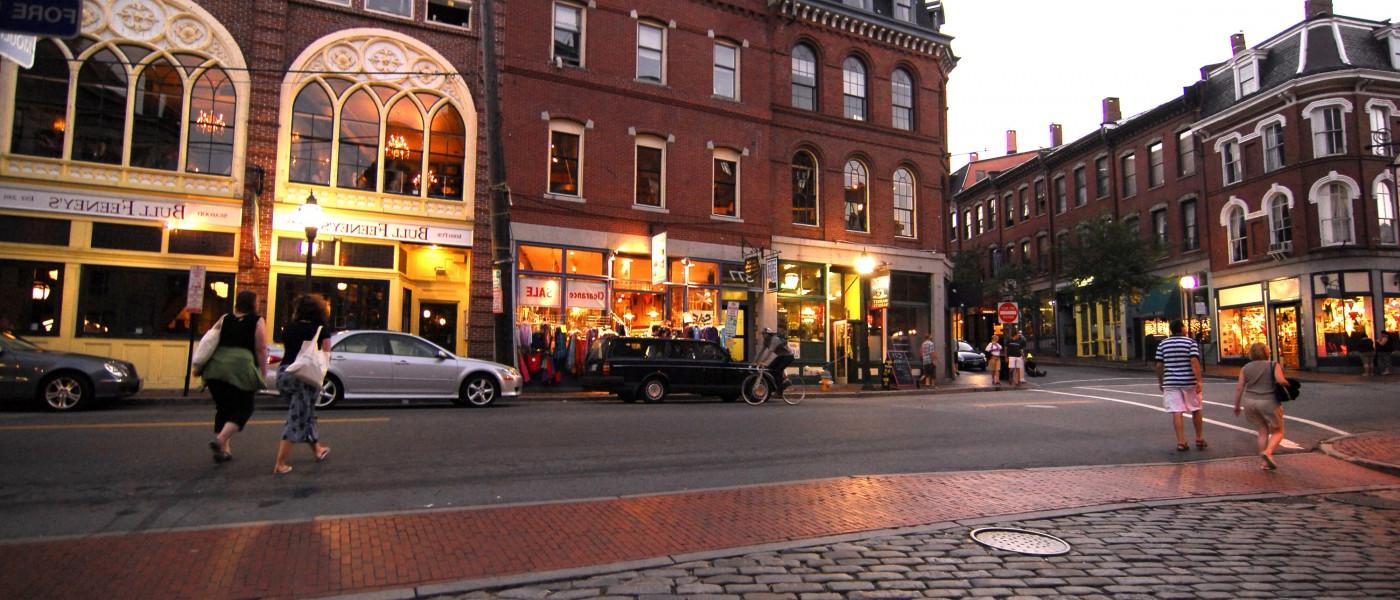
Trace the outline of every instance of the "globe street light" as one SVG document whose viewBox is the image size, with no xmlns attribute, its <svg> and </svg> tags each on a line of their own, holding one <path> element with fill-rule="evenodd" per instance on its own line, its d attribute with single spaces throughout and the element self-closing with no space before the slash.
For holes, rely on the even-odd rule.
<svg viewBox="0 0 1400 600">
<path fill-rule="evenodd" d="M 1183 292 L 1184 296 L 1188 298 L 1185 302 L 1183 307 L 1187 314 L 1188 337 L 1196 338 L 1192 330 L 1192 317 L 1194 301 L 1194 291 L 1198 285 L 1197 278 L 1193 275 L 1188 274 L 1180 278 L 1179 285 Z"/>
<path fill-rule="evenodd" d="M 305 293 L 310 294 L 312 289 L 312 257 L 314 246 L 318 231 L 323 224 L 324 214 L 313 193 L 309 193 L 305 202 L 297 210 L 298 219 L 304 228 L 307 245 L 305 251 L 306 260 L 305 279 Z"/>
</svg>

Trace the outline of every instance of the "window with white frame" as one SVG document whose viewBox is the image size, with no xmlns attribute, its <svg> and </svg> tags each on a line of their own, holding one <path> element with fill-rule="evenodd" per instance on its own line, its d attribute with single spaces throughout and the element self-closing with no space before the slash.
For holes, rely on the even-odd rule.
<svg viewBox="0 0 1400 600">
<path fill-rule="evenodd" d="M 1258 90 L 1257 63 L 1250 61 L 1235 68 L 1237 85 L 1237 99 L 1254 92 Z"/>
<path fill-rule="evenodd" d="M 413 4 L 415 0 L 365 0 L 365 10 L 388 14 L 401 17 L 409 18 L 413 18 Z"/>
<path fill-rule="evenodd" d="M 1315 199 L 1318 209 L 1321 243 L 1325 246 L 1348 244 L 1353 241 L 1353 231 L 1350 189 L 1346 184 L 1334 181 L 1325 185 L 1320 191 L 1320 196 Z"/>
<path fill-rule="evenodd" d="M 912 0 L 895 0 L 894 9 L 894 17 L 899 20 L 913 22 L 914 18 L 912 10 Z"/>
<path fill-rule="evenodd" d="M 894 71 L 891 78 L 892 94 L 891 100 L 892 104 L 892 126 L 898 129 L 909 130 L 914 129 L 914 101 L 913 80 L 910 74 L 905 70 L 901 68 Z"/>
<path fill-rule="evenodd" d="M 987 205 L 987 218 L 986 229 L 989 231 L 996 229 L 999 215 L 997 208 L 997 200 L 993 198 L 988 200 Z"/>
<path fill-rule="evenodd" d="M 966 240 L 970 240 L 975 236 L 974 229 L 975 223 L 974 225 L 973 213 L 971 209 L 964 210 L 963 220 L 965 229 L 964 238 Z"/>
<path fill-rule="evenodd" d="M 1270 230 L 1270 250 L 1286 250 L 1291 248 L 1292 234 L 1291 212 L 1288 199 L 1285 195 L 1275 193 L 1267 202 Z"/>
<path fill-rule="evenodd" d="M 1065 176 L 1059 175 L 1054 178 L 1053 185 L 1054 185 L 1055 207 L 1055 213 L 1058 214 L 1067 211 L 1067 202 Z"/>
<path fill-rule="evenodd" d="M 738 99 L 739 83 L 738 73 L 739 67 L 739 49 L 736 45 L 723 41 L 717 41 L 714 46 L 713 85 L 713 94 L 719 97 L 731 99 Z"/>
<path fill-rule="evenodd" d="M 1075 168 L 1073 172 L 1074 182 L 1074 203 L 1075 207 L 1079 207 L 1084 206 L 1087 202 L 1087 177 L 1084 166 L 1080 166 Z"/>
<path fill-rule="evenodd" d="M 1242 165 L 1240 161 L 1239 145 L 1237 141 L 1227 141 L 1220 145 L 1223 167 L 1223 180 L 1226 185 L 1237 183 L 1242 180 Z"/>
<path fill-rule="evenodd" d="M 1227 214 L 1227 227 L 1229 250 L 1229 261 L 1233 263 L 1242 262 L 1248 260 L 1248 244 L 1244 208 L 1237 206 L 1230 208 Z"/>
<path fill-rule="evenodd" d="M 1193 251 L 1199 249 L 1199 232 L 1197 224 L 1197 203 L 1195 199 L 1192 199 L 1181 202 L 1181 213 L 1183 236 L 1183 251 Z"/>
<path fill-rule="evenodd" d="M 915 181 L 913 175 L 906 168 L 899 168 L 894 172 L 893 181 L 893 201 L 895 228 L 895 235 L 900 237 L 916 238 L 915 219 Z"/>
<path fill-rule="evenodd" d="M 1163 144 L 1160 142 L 1155 142 L 1148 145 L 1147 149 L 1149 160 L 1149 167 L 1148 178 L 1149 188 L 1153 188 L 1164 184 L 1164 161 Z"/>
<path fill-rule="evenodd" d="M 1027 188 L 1023 187 L 1017 191 L 1018 199 L 1018 203 L 1020 206 L 1020 219 L 1023 223 L 1028 220 L 1030 216 L 1030 205 L 1027 199 Z"/>
<path fill-rule="evenodd" d="M 584 127 L 580 124 L 568 121 L 557 120 L 550 123 L 548 186 L 549 194 L 582 197 L 582 178 L 583 138 Z"/>
<path fill-rule="evenodd" d="M 1165 247 L 1168 241 L 1167 226 L 1167 218 L 1166 211 L 1164 208 L 1151 211 L 1151 220 L 1153 239 L 1154 243 L 1161 247 Z"/>
<path fill-rule="evenodd" d="M 975 221 L 976 225 L 975 230 L 977 235 L 982 235 L 986 230 L 984 225 L 985 211 L 984 205 L 978 204 L 975 209 L 976 220 Z"/>
<path fill-rule="evenodd" d="M 635 149 L 635 173 L 634 204 L 638 206 L 661 208 L 665 207 L 665 139 L 653 136 L 638 135 L 636 140 Z"/>
<path fill-rule="evenodd" d="M 463 28 L 469 28 L 470 24 L 472 4 L 471 0 L 427 0 L 425 17 L 428 22 Z"/>
<path fill-rule="evenodd" d="M 1045 183 L 1043 179 L 1034 181 L 1034 193 L 1037 215 L 1044 214 L 1046 209 L 1046 204 Z"/>
<path fill-rule="evenodd" d="M 1376 202 L 1376 209 L 1379 231 L 1379 243 L 1393 245 L 1400 241 L 1400 236 L 1397 235 L 1396 208 L 1396 201 L 1391 186 L 1391 181 L 1380 179 L 1375 182 L 1373 192 Z"/>
<path fill-rule="evenodd" d="M 816 54 L 810 47 L 804 44 L 799 44 L 793 47 L 791 63 L 792 95 L 792 105 L 797 108 L 808 110 L 816 110 L 817 84 Z"/>
<path fill-rule="evenodd" d="M 1373 105 L 1369 111 L 1371 134 L 1370 144 L 1372 154 L 1380 156 L 1393 156 L 1396 148 L 1392 145 L 1390 121 L 1392 117 L 1390 109 L 1385 106 Z"/>
<path fill-rule="evenodd" d="M 1030 245 L 1029 239 L 1023 239 L 1020 243 L 1020 248 L 1021 264 L 1025 266 L 1029 267 L 1031 262 Z"/>
<path fill-rule="evenodd" d="M 576 67 L 582 66 L 584 54 L 584 13 L 582 7 L 571 3 L 557 2 L 554 5 L 554 32 L 551 58 L 559 65 Z"/>
<path fill-rule="evenodd" d="M 1095 160 L 1096 177 L 1096 198 L 1104 198 L 1108 196 L 1110 192 L 1110 181 L 1109 158 L 1105 156 L 1099 157 Z"/>
<path fill-rule="evenodd" d="M 955 241 L 959 239 L 958 213 L 956 209 L 949 211 L 949 227 L 950 225 L 949 238 L 951 241 Z"/>
<path fill-rule="evenodd" d="M 797 152 L 793 157 L 791 166 L 792 184 L 792 223 L 800 225 L 817 226 L 819 222 L 818 191 L 818 170 L 816 160 L 810 152 L 803 150 Z"/>
<path fill-rule="evenodd" d="M 1011 193 L 1007 193 L 1003 198 L 1004 209 L 1005 213 L 1005 226 L 1010 227 L 1015 224 L 1016 202 L 1014 195 Z"/>
<path fill-rule="evenodd" d="M 639 22 L 637 29 L 637 57 L 636 76 L 638 80 L 660 83 L 665 83 L 665 28 L 659 24 L 648 22 Z"/>
<path fill-rule="evenodd" d="M 1312 121 L 1314 136 L 1314 150 L 1317 157 L 1341 154 L 1345 147 L 1343 112 L 1342 107 L 1334 105 L 1322 107 L 1315 112 Z"/>
<path fill-rule="evenodd" d="M 1275 122 L 1266 126 L 1263 131 L 1264 168 L 1267 173 L 1283 167 L 1285 163 L 1285 145 L 1283 135 L 1283 127 L 1281 123 Z"/>
<path fill-rule="evenodd" d="M 849 56 L 843 62 L 843 113 L 846 118 L 856 120 L 866 120 L 866 67 L 860 59 L 854 56 Z"/>
<path fill-rule="evenodd" d="M 712 215 L 736 218 L 740 216 L 739 171 L 739 153 L 729 149 L 719 148 L 714 151 L 712 176 L 713 182 L 712 205 Z"/>
<path fill-rule="evenodd" d="M 857 160 L 850 160 L 845 164 L 844 173 L 845 227 L 848 231 L 869 232 L 868 208 L 869 202 L 869 179 L 868 170 L 864 163 Z"/>
<path fill-rule="evenodd" d="M 1177 162 L 1177 172 L 1179 177 L 1184 177 L 1195 173 L 1195 146 L 1193 136 L 1191 130 L 1185 130 L 1177 134 L 1176 142 Z"/>
<path fill-rule="evenodd" d="M 1135 154 L 1130 153 L 1120 158 L 1120 171 L 1122 195 L 1128 197 L 1135 195 L 1137 190 L 1136 183 L 1136 169 Z"/>
</svg>

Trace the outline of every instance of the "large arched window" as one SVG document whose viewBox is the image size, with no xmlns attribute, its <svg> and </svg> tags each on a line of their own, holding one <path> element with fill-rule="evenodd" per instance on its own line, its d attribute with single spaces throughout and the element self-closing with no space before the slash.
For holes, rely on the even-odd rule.
<svg viewBox="0 0 1400 600">
<path fill-rule="evenodd" d="M 376 100 L 365 88 L 349 95 L 341 106 L 340 125 L 338 132 L 338 158 L 335 184 L 340 187 L 373 191 L 377 189 L 380 113 Z"/>
<path fill-rule="evenodd" d="M 163 59 L 157 59 L 141 68 L 137 81 L 131 133 L 131 166 L 165 170 L 177 170 L 179 161 L 181 127 L 184 123 L 182 112 L 184 85 L 180 72 L 170 63 Z"/>
<path fill-rule="evenodd" d="M 794 155 L 791 166 L 792 174 L 792 220 L 794 224 L 815 226 L 819 225 L 819 213 L 817 200 L 818 186 L 818 173 L 817 162 L 810 152 L 800 151 Z"/>
<path fill-rule="evenodd" d="M 69 84 L 71 72 L 66 56 L 57 43 L 45 39 L 38 42 L 32 69 L 18 69 L 14 100 L 14 117 L 11 140 L 11 153 L 53 158 L 62 158 L 67 118 Z"/>
<path fill-rule="evenodd" d="M 452 105 L 444 105 L 433 117 L 431 129 L 433 133 L 430 142 L 428 197 L 436 198 L 457 199 L 462 198 L 465 174 L 463 170 L 466 159 L 466 129 L 459 113 Z"/>
<path fill-rule="evenodd" d="M 415 104 L 411 96 L 405 96 L 397 100 L 389 111 L 386 126 L 384 192 L 404 195 L 419 196 L 422 189 L 424 134 L 424 113 L 422 107 Z"/>
<path fill-rule="evenodd" d="M 121 165 L 122 161 L 128 88 L 128 68 L 123 58 L 108 48 L 87 57 L 79 71 L 73 128 L 74 141 L 72 159 L 77 160 Z"/>
<path fill-rule="evenodd" d="M 1324 185 L 1320 198 L 1316 199 L 1320 224 L 1321 241 L 1324 246 L 1345 244 L 1353 241 L 1353 227 L 1351 215 L 1351 204 L 1350 191 L 1346 185 L 1335 181 Z"/>
<path fill-rule="evenodd" d="M 289 177 L 290 181 L 322 185 L 330 185 L 330 160 L 334 126 L 334 111 L 328 93 L 322 85 L 313 84 L 305 87 L 295 99 L 292 111 L 292 127 Z"/>
<path fill-rule="evenodd" d="M 232 81 L 222 69 L 215 67 L 208 69 L 197 79 L 191 92 L 190 109 L 187 115 L 189 121 L 186 168 L 189 172 L 227 175 L 231 173 L 233 160 L 235 123 L 236 95 Z"/>
<path fill-rule="evenodd" d="M 1270 240 L 1271 250 L 1285 250 L 1287 246 L 1291 246 L 1292 232 L 1291 213 L 1288 198 L 1282 194 L 1274 194 L 1267 203 L 1271 235 Z"/>
<path fill-rule="evenodd" d="M 914 92 L 913 79 L 905 69 L 901 68 L 894 71 L 891 78 L 892 126 L 898 129 L 909 130 L 914 129 Z"/>
<path fill-rule="evenodd" d="M 1248 244 L 1244 209 L 1238 206 L 1229 209 L 1227 220 L 1227 225 L 1230 263 L 1248 260 Z"/>
<path fill-rule="evenodd" d="M 817 107 L 817 62 L 815 53 L 808 45 L 800 44 L 793 48 L 791 67 L 792 91 L 792 105 L 797 108 L 814 111 Z"/>
<path fill-rule="evenodd" d="M 869 192 L 868 177 L 868 170 L 863 163 L 857 160 L 850 160 L 845 164 L 844 173 L 845 227 L 848 231 L 869 232 L 868 211 Z"/>
<path fill-rule="evenodd" d="M 895 229 L 895 235 L 902 237 L 916 237 L 915 220 L 915 185 L 913 175 L 906 169 L 901 167 L 894 172 L 893 181 L 893 202 Z"/>
<path fill-rule="evenodd" d="M 1376 211 L 1379 229 L 1379 241 L 1383 244 L 1396 244 L 1400 236 L 1397 236 L 1396 209 L 1395 197 L 1390 186 L 1390 182 L 1384 179 L 1378 179 L 1374 184 L 1374 196 L 1376 203 Z"/>
<path fill-rule="evenodd" d="M 866 68 L 863 62 L 855 56 L 845 58 L 843 65 L 843 100 L 844 116 L 850 119 L 865 121 L 867 117 L 866 98 Z"/>
</svg>

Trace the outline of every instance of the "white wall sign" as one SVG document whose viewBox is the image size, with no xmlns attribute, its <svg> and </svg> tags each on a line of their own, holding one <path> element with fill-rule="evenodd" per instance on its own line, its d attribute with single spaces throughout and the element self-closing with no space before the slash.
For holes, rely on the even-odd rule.
<svg viewBox="0 0 1400 600">
<path fill-rule="evenodd" d="M 565 308 L 579 308 L 601 310 L 608 310 L 606 284 L 602 282 L 591 282 L 570 280 L 565 291 Z"/>
<path fill-rule="evenodd" d="M 473 233 L 471 229 L 384 220 L 375 220 L 350 217 L 343 214 L 326 211 L 322 225 L 319 230 L 320 235 L 355 237 L 414 242 L 461 247 L 472 247 Z M 286 231 L 302 231 L 303 227 L 299 224 L 295 208 L 279 206 L 274 209 L 274 229 Z"/>
<path fill-rule="evenodd" d="M 187 287 L 187 293 L 186 310 L 192 313 L 201 313 L 204 301 L 204 291 L 206 279 L 206 267 L 201 265 L 190 266 Z"/>
<path fill-rule="evenodd" d="M 127 198 L 89 192 L 73 192 L 62 190 L 31 188 L 0 185 L 0 208 L 71 214 L 99 217 L 110 217 L 150 221 L 173 221 L 175 226 L 182 228 L 196 228 L 201 225 L 213 225 L 235 227 L 241 225 L 241 206 L 201 202 Z"/>
<path fill-rule="evenodd" d="M 527 277 L 519 277 L 519 296 L 516 301 L 517 305 L 555 308 L 560 306 L 560 288 L 559 280 Z"/>
<path fill-rule="evenodd" d="M 666 231 L 652 236 L 651 241 L 651 282 L 653 285 L 662 283 L 666 281 L 668 276 L 667 245 L 667 236 Z"/>
</svg>

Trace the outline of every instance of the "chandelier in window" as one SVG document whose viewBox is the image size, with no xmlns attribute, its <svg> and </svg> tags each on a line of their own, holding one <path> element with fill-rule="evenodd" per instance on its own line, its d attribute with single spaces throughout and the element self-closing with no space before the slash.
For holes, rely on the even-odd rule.
<svg viewBox="0 0 1400 600">
<path fill-rule="evenodd" d="M 387 159 L 402 160 L 408 158 L 410 151 L 409 147 L 404 136 L 390 134 L 386 142 L 385 155 Z"/>
<path fill-rule="evenodd" d="M 222 114 L 217 114 L 211 113 L 201 110 L 196 119 L 196 125 L 203 133 L 211 135 L 224 132 L 226 124 Z"/>
</svg>

